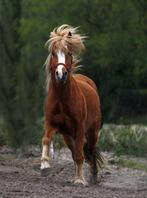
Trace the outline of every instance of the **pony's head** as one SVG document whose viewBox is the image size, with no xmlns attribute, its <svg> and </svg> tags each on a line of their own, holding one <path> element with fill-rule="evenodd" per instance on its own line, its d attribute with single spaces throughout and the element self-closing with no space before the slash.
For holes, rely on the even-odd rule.
<svg viewBox="0 0 147 198">
<path fill-rule="evenodd" d="M 81 36 L 81 35 L 77 33 L 78 29 L 78 27 L 74 28 L 68 25 L 63 25 L 59 27 L 54 29 L 53 32 L 51 32 L 49 40 L 46 42 L 45 46 L 48 47 L 49 53 L 49 55 L 46 61 L 46 65 L 47 79 L 48 81 L 48 79 L 50 72 L 52 76 L 55 77 L 56 82 L 65 84 L 70 74 L 73 70 L 75 67 L 77 62 L 76 55 L 80 53 L 83 48 L 84 50 L 84 45 L 83 43 L 85 36 Z"/>
<path fill-rule="evenodd" d="M 63 85 L 66 81 L 69 75 L 67 75 L 71 72 L 73 61 L 73 59 L 72 54 L 65 52 L 64 52 L 59 49 L 60 50 L 56 50 L 58 51 L 56 52 L 53 51 L 50 58 L 50 71 L 51 73 L 55 78 L 57 82 L 58 83 L 62 83 Z"/>
</svg>

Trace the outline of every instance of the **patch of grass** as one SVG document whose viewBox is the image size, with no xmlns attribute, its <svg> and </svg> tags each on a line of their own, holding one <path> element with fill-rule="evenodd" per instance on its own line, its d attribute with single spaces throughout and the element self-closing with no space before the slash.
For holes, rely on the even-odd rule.
<svg viewBox="0 0 147 198">
<path fill-rule="evenodd" d="M 99 144 L 101 149 L 105 151 L 112 151 L 118 156 L 122 155 L 123 154 L 127 154 L 137 156 L 143 156 L 141 157 L 147 156 L 147 148 L 146 150 L 147 142 L 147 132 L 144 128 L 144 127 L 129 125 L 131 126 L 124 126 L 111 125 L 104 127 L 101 132 Z M 58 134 L 56 134 L 53 139 L 54 143 L 54 147 L 58 150 L 59 150 L 64 147 L 65 147 L 65 143 L 62 136 Z"/>
<path fill-rule="evenodd" d="M 53 139 L 55 149 L 59 150 L 63 148 L 64 146 L 65 148 L 65 143 L 62 136 L 59 134 L 55 134 L 54 138 Z"/>
<path fill-rule="evenodd" d="M 101 132 L 100 141 L 99 141 L 101 149 L 108 151 L 113 151 L 116 155 L 126 154 L 138 156 L 147 156 L 147 148 L 146 150 L 147 142 L 147 132 L 145 128 L 140 126 L 121 126 L 111 125 L 113 126 L 104 127 L 104 128 Z"/>
<path fill-rule="evenodd" d="M 117 164 L 123 167 L 126 167 L 139 170 L 146 171 L 147 173 L 147 165 L 141 162 L 137 161 L 124 159 L 122 158 L 118 158 L 118 160 L 116 162 Z"/>
</svg>

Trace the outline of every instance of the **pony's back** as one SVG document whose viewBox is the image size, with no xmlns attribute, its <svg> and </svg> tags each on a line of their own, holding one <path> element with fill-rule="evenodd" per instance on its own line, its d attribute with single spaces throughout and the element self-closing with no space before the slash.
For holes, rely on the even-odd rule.
<svg viewBox="0 0 147 198">
<path fill-rule="evenodd" d="M 84 75 L 80 74 L 75 74 L 74 77 L 76 81 L 80 81 L 79 80 L 81 81 L 85 81 L 87 83 L 97 91 L 97 88 L 94 82 L 92 81 L 94 80 L 92 80 L 88 77 Z"/>
</svg>

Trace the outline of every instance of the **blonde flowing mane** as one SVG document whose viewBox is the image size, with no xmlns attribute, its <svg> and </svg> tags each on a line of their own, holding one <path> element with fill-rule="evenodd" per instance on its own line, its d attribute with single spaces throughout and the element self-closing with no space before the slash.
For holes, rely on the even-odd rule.
<svg viewBox="0 0 147 198">
<path fill-rule="evenodd" d="M 45 44 L 46 47 L 48 47 L 49 52 L 59 50 L 59 49 L 64 52 L 68 52 L 67 51 L 73 54 L 77 54 L 78 53 L 85 48 L 83 42 L 85 38 L 86 37 L 79 34 L 78 33 L 78 27 L 76 27 L 74 28 L 68 25 L 65 24 L 61 26 L 57 28 L 56 28 L 50 33 L 50 37 Z"/>
<path fill-rule="evenodd" d="M 57 50 L 60 50 L 66 53 L 70 52 L 73 56 L 73 69 L 75 69 L 76 64 L 80 61 L 77 59 L 77 55 L 83 50 L 85 49 L 84 42 L 84 38 L 85 40 L 86 36 L 80 35 L 78 32 L 78 27 L 75 27 L 75 28 L 66 24 L 56 28 L 50 33 L 50 37 L 49 38 L 45 44 L 45 47 L 47 47 L 49 52 L 49 54 L 47 58 L 45 63 L 46 67 L 47 81 L 47 88 L 48 86 L 50 77 L 49 66 L 51 55 L 52 52 L 57 52 Z"/>
</svg>

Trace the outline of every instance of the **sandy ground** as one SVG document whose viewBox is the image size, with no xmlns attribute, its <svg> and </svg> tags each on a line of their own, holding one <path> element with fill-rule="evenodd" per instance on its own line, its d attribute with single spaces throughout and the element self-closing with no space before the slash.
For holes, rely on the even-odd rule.
<svg viewBox="0 0 147 198">
<path fill-rule="evenodd" d="M 25 157 L 17 156 L 10 150 L 5 148 L 6 149 L 0 148 L 0 198 L 21 198 L 19 197 L 42 198 L 96 198 L 147 198 L 147 172 L 125 168 L 119 167 L 116 165 L 108 164 L 104 169 L 99 172 L 98 177 L 98 182 L 94 185 L 90 184 L 89 177 L 89 169 L 87 164 L 84 164 L 84 172 L 86 180 L 89 182 L 89 186 L 85 187 L 79 185 L 75 185 L 69 181 L 73 180 L 74 172 L 74 165 L 72 161 L 70 153 L 67 149 L 62 149 L 61 153 L 56 153 L 55 157 L 52 161 L 50 170 L 46 176 L 41 176 L 40 169 L 40 151 L 41 150 L 37 149 L 26 154 Z M 109 154 L 104 154 L 109 158 Z"/>
</svg>

